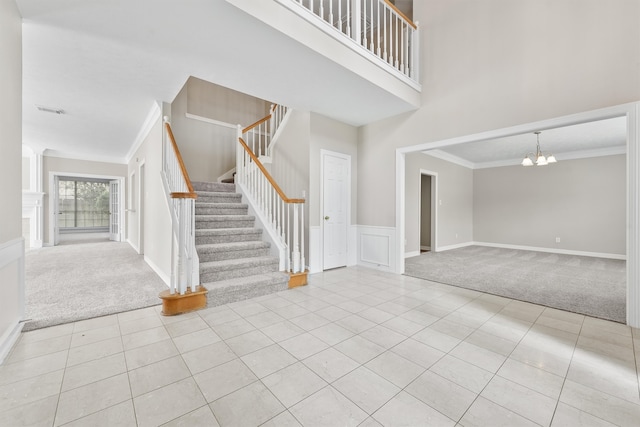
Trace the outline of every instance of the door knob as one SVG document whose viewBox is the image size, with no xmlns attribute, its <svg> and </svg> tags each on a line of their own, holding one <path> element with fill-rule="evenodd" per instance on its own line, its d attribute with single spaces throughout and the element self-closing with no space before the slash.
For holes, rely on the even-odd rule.
<svg viewBox="0 0 640 427">
<path fill-rule="evenodd" d="M 325 216 L 324 218 L 325 220 L 329 220 L 330 217 L 329 216 Z"/>
</svg>

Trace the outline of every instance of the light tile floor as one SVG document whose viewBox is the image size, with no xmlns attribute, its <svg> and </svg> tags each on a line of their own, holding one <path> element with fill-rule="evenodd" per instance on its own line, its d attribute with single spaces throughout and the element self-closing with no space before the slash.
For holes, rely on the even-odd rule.
<svg viewBox="0 0 640 427">
<path fill-rule="evenodd" d="M 640 330 L 602 320 L 422 280 L 355 267 L 311 275 L 310 286 L 175 317 L 163 317 L 155 307 L 24 333 L 0 369 L 0 426 L 343 426 L 636 426 L 640 425 L 639 371 L 640 365 Z"/>
</svg>

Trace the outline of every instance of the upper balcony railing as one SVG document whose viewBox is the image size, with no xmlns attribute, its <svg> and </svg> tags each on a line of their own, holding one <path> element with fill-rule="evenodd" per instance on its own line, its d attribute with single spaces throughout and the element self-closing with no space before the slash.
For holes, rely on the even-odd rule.
<svg viewBox="0 0 640 427">
<path fill-rule="evenodd" d="M 279 0 L 283 2 L 291 2 L 299 5 L 334 28 L 353 40 L 400 73 L 414 81 L 419 83 L 419 51 L 418 47 L 419 35 L 418 23 L 414 23 L 408 18 L 394 5 L 387 0 Z"/>
</svg>

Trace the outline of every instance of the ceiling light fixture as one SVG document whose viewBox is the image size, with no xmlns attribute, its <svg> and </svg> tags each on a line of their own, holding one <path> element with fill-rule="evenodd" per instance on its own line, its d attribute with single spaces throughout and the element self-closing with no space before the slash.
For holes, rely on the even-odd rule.
<svg viewBox="0 0 640 427">
<path fill-rule="evenodd" d="M 64 114 L 66 112 L 62 109 L 58 108 L 52 108 L 39 105 L 36 105 L 36 107 L 39 111 L 57 114 L 60 115 Z"/>
<path fill-rule="evenodd" d="M 536 153 L 528 153 L 524 158 L 521 163 L 522 166 L 533 166 L 534 164 L 538 166 L 542 166 L 557 162 L 556 157 L 552 154 L 545 156 L 540 149 L 539 136 L 541 132 L 537 131 L 533 133 L 535 133 L 537 137 L 537 144 Z"/>
</svg>

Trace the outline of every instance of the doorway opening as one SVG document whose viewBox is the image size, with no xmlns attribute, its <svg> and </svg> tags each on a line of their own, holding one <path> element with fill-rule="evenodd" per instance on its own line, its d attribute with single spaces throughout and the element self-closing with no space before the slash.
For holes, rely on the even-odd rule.
<svg viewBox="0 0 640 427">
<path fill-rule="evenodd" d="M 432 251 L 437 252 L 436 238 L 437 226 L 436 227 L 437 211 L 437 173 L 425 170 L 421 170 L 420 195 L 420 253 Z"/>
<path fill-rule="evenodd" d="M 50 232 L 52 245 L 108 241 L 122 241 L 123 195 L 123 178 L 119 177 L 91 176 L 77 174 L 59 173 L 51 172 L 50 191 L 52 198 L 50 205 Z"/>
</svg>

